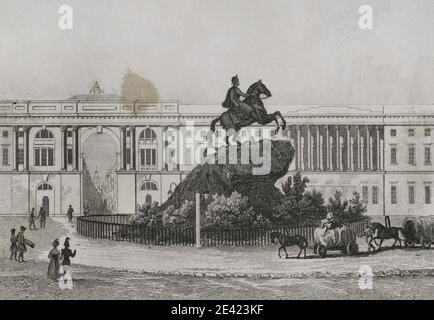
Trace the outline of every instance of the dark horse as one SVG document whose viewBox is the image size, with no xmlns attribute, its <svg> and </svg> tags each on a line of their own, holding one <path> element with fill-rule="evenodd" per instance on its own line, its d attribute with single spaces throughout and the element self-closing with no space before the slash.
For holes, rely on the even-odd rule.
<svg viewBox="0 0 434 320">
<path fill-rule="evenodd" d="M 289 257 L 285 247 L 289 246 L 292 246 L 297 245 L 300 249 L 299 254 L 298 252 L 297 258 L 299 258 L 303 250 L 304 252 L 304 258 L 306 258 L 306 254 L 307 240 L 306 238 L 300 235 L 284 235 L 278 232 L 273 232 L 270 234 L 271 242 L 275 244 L 276 238 L 278 241 L 280 246 L 278 250 L 278 254 L 279 258 L 281 258 L 280 251 L 283 249 L 286 255 L 287 260 Z"/>
<path fill-rule="evenodd" d="M 364 236 L 365 234 L 368 245 L 368 253 L 372 247 L 375 252 L 375 248 L 372 244 L 372 242 L 377 243 L 375 240 L 380 240 L 380 244 L 378 246 L 377 250 L 380 250 L 384 240 L 391 239 L 395 240 L 391 248 L 395 247 L 396 243 L 399 242 L 399 245 L 402 249 L 401 241 L 401 237 L 403 237 L 403 229 L 399 227 L 387 227 L 379 223 L 374 222 L 366 226 Z"/>
<path fill-rule="evenodd" d="M 249 87 L 246 93 L 247 97 L 242 101 L 252 107 L 252 110 L 246 118 L 240 120 L 234 115 L 235 111 L 231 109 L 227 110 L 211 122 L 211 131 L 215 133 L 215 127 L 218 121 L 220 122 L 223 129 L 227 131 L 232 130 L 237 133 L 240 129 L 256 122 L 261 125 L 265 125 L 273 121 L 275 121 L 277 125 L 275 132 L 277 133 L 279 129 L 279 125 L 278 118 L 280 118 L 282 122 L 282 129 L 286 129 L 286 122 L 279 111 L 269 114 L 266 111 L 260 94 L 266 95 L 266 98 L 271 97 L 271 93 L 260 79 Z M 228 137 L 226 137 L 226 143 L 228 143 Z"/>
</svg>

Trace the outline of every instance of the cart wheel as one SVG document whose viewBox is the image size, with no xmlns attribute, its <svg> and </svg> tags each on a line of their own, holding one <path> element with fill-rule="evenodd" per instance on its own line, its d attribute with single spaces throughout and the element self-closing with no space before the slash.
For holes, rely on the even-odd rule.
<svg viewBox="0 0 434 320">
<path fill-rule="evenodd" d="M 322 245 L 319 245 L 318 248 L 318 253 L 321 258 L 324 258 L 325 257 L 327 253 L 327 249 L 326 246 Z"/>
<path fill-rule="evenodd" d="M 358 244 L 356 243 L 349 243 L 347 246 L 347 252 L 351 255 L 357 254 L 358 252 Z"/>
<path fill-rule="evenodd" d="M 346 247 L 342 247 L 341 249 L 341 253 L 344 255 L 348 254 L 348 251 Z"/>
<path fill-rule="evenodd" d="M 422 248 L 427 249 L 429 249 L 431 246 L 431 239 L 428 237 L 424 236 L 422 239 L 421 243 L 422 247 Z"/>
<path fill-rule="evenodd" d="M 413 240 L 409 239 L 410 240 L 405 240 L 404 243 L 405 247 L 409 247 L 414 248 L 415 244 L 415 242 Z"/>
</svg>

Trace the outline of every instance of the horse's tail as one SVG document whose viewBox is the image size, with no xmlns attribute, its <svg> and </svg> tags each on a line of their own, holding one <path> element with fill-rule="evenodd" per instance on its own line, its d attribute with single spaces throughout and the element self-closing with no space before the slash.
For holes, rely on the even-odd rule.
<svg viewBox="0 0 434 320">
<path fill-rule="evenodd" d="M 216 123 L 220 121 L 220 117 L 219 117 L 215 119 L 211 122 L 211 128 L 210 128 L 212 132 L 215 132 L 215 129 Z"/>
</svg>

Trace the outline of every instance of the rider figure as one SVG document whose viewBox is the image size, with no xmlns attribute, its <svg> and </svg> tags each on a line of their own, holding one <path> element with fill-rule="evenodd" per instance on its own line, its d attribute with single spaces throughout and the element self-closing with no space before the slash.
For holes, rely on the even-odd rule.
<svg viewBox="0 0 434 320">
<path fill-rule="evenodd" d="M 232 86 L 227 92 L 226 98 L 222 105 L 225 108 L 232 109 L 235 115 L 239 120 L 243 120 L 247 119 L 252 111 L 254 111 L 253 108 L 246 103 L 240 100 L 240 97 L 246 97 L 249 95 L 242 92 L 238 87 L 240 83 L 237 75 L 231 78 Z"/>
</svg>

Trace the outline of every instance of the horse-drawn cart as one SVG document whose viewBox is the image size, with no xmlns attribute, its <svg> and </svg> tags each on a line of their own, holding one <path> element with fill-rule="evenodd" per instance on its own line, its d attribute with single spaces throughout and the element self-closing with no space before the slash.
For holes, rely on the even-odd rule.
<svg viewBox="0 0 434 320">
<path fill-rule="evenodd" d="M 323 258 L 326 256 L 328 250 L 338 250 L 345 254 L 355 255 L 358 251 L 358 245 L 356 242 L 356 234 L 349 226 L 344 225 L 334 229 L 328 230 L 324 235 L 324 228 L 319 227 L 315 229 L 314 234 L 314 252 Z"/>
<path fill-rule="evenodd" d="M 413 247 L 417 244 L 420 244 L 422 248 L 430 248 L 433 240 L 434 240 L 434 216 L 429 216 L 427 217 L 408 217 L 403 220 L 403 232 L 405 236 L 405 241 L 404 243 L 406 247 Z"/>
</svg>

